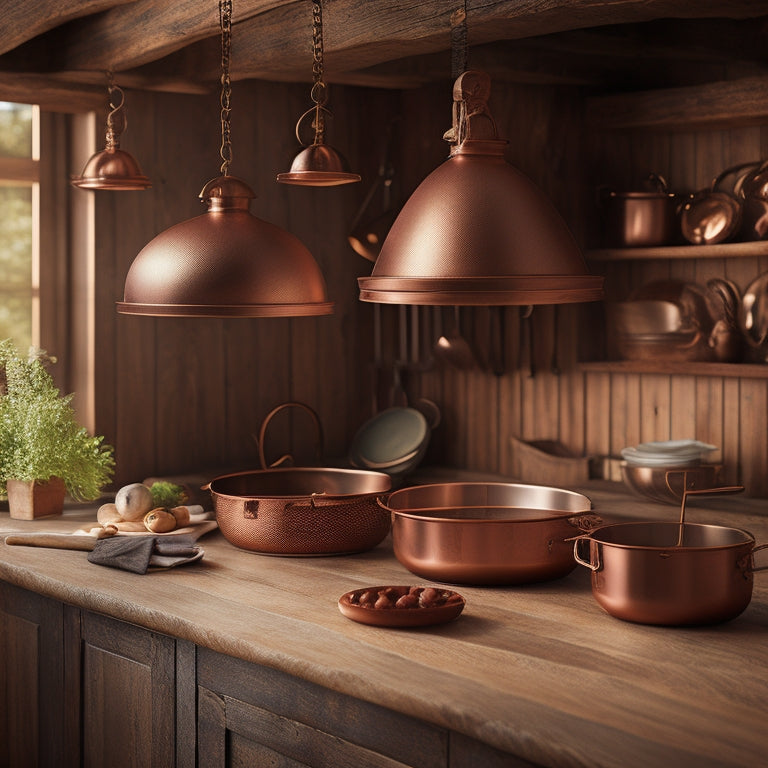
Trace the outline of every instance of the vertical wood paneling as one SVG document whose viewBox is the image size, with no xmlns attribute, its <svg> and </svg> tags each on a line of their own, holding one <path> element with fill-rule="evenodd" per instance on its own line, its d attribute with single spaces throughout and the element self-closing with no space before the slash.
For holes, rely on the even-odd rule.
<svg viewBox="0 0 768 768">
<path fill-rule="evenodd" d="M 131 124 L 125 147 L 135 152 L 154 184 L 152 191 L 97 197 L 97 338 L 98 372 L 97 429 L 118 447 L 118 483 L 164 472 L 195 471 L 207 465 L 253 465 L 257 457 L 253 435 L 270 409 L 282 401 L 300 399 L 318 411 L 326 436 L 326 456 L 343 459 L 356 428 L 372 414 L 372 307 L 358 301 L 357 277 L 369 273 L 372 265 L 353 253 L 346 240 L 348 226 L 376 171 L 389 120 L 398 118 L 394 152 L 396 197 L 404 201 L 423 178 L 445 159 L 448 147 L 441 137 L 451 120 L 450 82 L 400 93 L 341 87 L 332 90 L 328 138 L 365 177 L 362 185 L 314 190 L 278 185 L 273 177 L 287 167 L 298 148 L 292 131 L 309 98 L 307 86 L 238 81 L 233 97 L 234 174 L 242 176 L 258 193 L 251 212 L 292 232 L 308 246 L 323 270 L 337 314 L 328 318 L 207 321 L 163 320 L 117 316 L 113 308 L 134 255 L 159 231 L 201 212 L 196 193 L 218 170 L 218 105 L 215 97 L 130 94 Z M 485 369 L 466 373 L 441 365 L 406 376 L 409 398 L 433 398 L 444 414 L 426 459 L 430 463 L 506 473 L 509 467 L 509 437 L 558 439 L 575 453 L 612 454 L 638 441 L 694 436 L 720 445 L 728 482 L 743 480 L 751 493 L 768 495 L 765 380 L 584 373 L 578 367 L 580 350 L 600 359 L 604 347 L 602 308 L 562 306 L 558 326 L 558 376 L 551 369 L 554 334 L 552 307 L 537 307 L 533 317 L 535 377 L 528 375 L 528 342 L 516 309 L 506 311 L 507 373 L 498 378 Z M 509 140 L 509 160 L 549 194 L 584 245 L 599 244 L 603 213 L 595 201 L 598 185 L 634 189 L 651 170 L 666 174 L 674 189 L 691 191 L 707 185 L 725 165 L 768 155 L 765 128 L 646 134 L 636 132 L 585 136 L 580 123 L 580 95 L 575 89 L 494 84 L 491 105 L 501 135 Z M 610 298 L 621 299 L 646 282 L 673 278 L 704 283 L 723 274 L 742 288 L 768 266 L 768 259 L 705 260 L 601 264 Z M 398 309 L 382 305 L 384 390 L 389 391 L 392 365 L 398 357 Z M 275 453 L 309 438 L 306 420 L 288 417 L 276 433 Z M 483 350 L 488 338 L 488 310 L 467 311 Z M 435 329 L 422 340 L 422 353 L 438 338 Z"/>
</svg>

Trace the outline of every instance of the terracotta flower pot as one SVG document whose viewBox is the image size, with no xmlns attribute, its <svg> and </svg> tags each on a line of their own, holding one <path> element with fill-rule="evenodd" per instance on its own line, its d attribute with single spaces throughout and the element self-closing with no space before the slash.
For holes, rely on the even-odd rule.
<svg viewBox="0 0 768 768">
<path fill-rule="evenodd" d="M 38 518 L 62 514 L 66 488 L 63 480 L 57 477 L 53 477 L 46 481 L 23 481 L 8 479 L 7 488 L 10 517 L 17 519 L 30 520 Z"/>
</svg>

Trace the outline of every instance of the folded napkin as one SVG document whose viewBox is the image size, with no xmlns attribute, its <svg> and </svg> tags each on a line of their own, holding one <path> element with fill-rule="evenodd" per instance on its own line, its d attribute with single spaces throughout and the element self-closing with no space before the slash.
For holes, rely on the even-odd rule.
<svg viewBox="0 0 768 768">
<path fill-rule="evenodd" d="M 204 551 L 196 546 L 193 536 L 183 536 L 166 537 L 154 536 L 129 537 L 117 536 L 96 541 L 87 557 L 88 561 L 95 564 L 117 568 L 139 574 L 145 574 L 151 566 L 166 568 L 188 563 L 201 558 Z"/>
</svg>

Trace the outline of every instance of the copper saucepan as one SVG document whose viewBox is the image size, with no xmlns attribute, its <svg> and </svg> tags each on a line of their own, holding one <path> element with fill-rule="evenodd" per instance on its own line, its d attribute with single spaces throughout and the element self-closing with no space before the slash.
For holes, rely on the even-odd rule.
<svg viewBox="0 0 768 768">
<path fill-rule="evenodd" d="M 751 601 L 754 572 L 768 569 L 754 564 L 754 554 L 768 545 L 755 546 L 755 538 L 747 531 L 725 526 L 684 523 L 685 500 L 688 495 L 743 490 L 739 487 L 684 492 L 680 522 L 634 522 L 605 525 L 574 540 L 574 559 L 591 570 L 592 593 L 599 605 L 612 616 L 628 621 L 646 624 L 674 626 L 711 624 L 731 620 L 743 612 Z"/>
<path fill-rule="evenodd" d="M 482 585 L 506 585 L 549 580 L 565 576 L 575 568 L 569 540 L 580 531 L 589 530 L 603 521 L 588 513 L 592 509 L 589 498 L 576 492 L 541 486 L 507 483 L 462 483 L 458 482 L 401 488 L 378 502 L 392 514 L 392 537 L 395 556 L 410 571 L 425 578 L 448 583 Z"/>
</svg>

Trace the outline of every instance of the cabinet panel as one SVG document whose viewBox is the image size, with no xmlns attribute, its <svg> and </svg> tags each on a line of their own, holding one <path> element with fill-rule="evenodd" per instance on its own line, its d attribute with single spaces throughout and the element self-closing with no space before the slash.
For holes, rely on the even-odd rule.
<svg viewBox="0 0 768 768">
<path fill-rule="evenodd" d="M 247 764 L 256 752 L 265 748 L 281 756 L 276 763 L 266 761 L 268 765 L 305 765 L 314 766 L 392 768 L 396 766 L 417 766 L 421 768 L 445 768 L 448 761 L 448 732 L 384 708 L 343 695 L 278 671 L 228 657 L 200 648 L 198 652 L 198 751 L 200 768 Z"/>
<path fill-rule="evenodd" d="M 63 606 L 57 602 L 4 583 L 0 583 L 0 691 L 3 697 L 0 713 L 0 765 L 16 768 L 75 765 L 64 748 L 63 666 L 61 654 L 63 630 Z"/>
<path fill-rule="evenodd" d="M 83 763 L 86 768 L 118 767 L 122 766 L 140 768 L 150 765 L 171 766 L 175 764 L 175 737 L 174 642 L 171 638 L 147 631 L 135 626 L 85 612 L 82 617 L 81 684 L 83 747 Z"/>
</svg>

